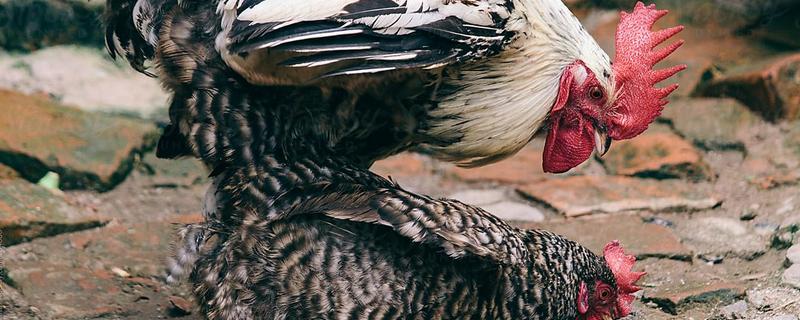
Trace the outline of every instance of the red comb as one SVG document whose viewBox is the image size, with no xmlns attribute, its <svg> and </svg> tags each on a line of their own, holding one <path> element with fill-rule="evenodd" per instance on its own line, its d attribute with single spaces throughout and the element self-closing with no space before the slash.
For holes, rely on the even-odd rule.
<svg viewBox="0 0 800 320">
<path fill-rule="evenodd" d="M 655 52 L 653 49 L 682 30 L 684 26 L 678 26 L 655 32 L 650 31 L 655 22 L 669 12 L 665 10 L 656 10 L 655 4 L 647 6 L 638 1 L 632 13 L 621 12 L 616 35 L 616 55 L 613 67 L 618 95 L 613 111 L 609 114 L 608 135 L 615 140 L 630 139 L 645 131 L 650 123 L 656 118 L 667 103 L 665 98 L 678 87 L 677 83 L 664 88 L 655 88 L 654 85 L 674 75 L 687 67 L 682 65 L 659 70 L 652 70 L 653 66 L 679 48 L 684 42 L 680 40 Z"/>
<path fill-rule="evenodd" d="M 607 243 L 604 249 L 604 257 L 608 265 L 615 277 L 617 283 L 618 293 L 618 299 L 617 303 L 618 311 L 617 315 L 623 317 L 629 314 L 631 310 L 631 305 L 634 299 L 633 294 L 641 289 L 635 284 L 640 278 L 646 274 L 645 272 L 633 272 L 632 269 L 636 259 L 634 256 L 625 254 L 624 250 L 617 240 Z"/>
</svg>

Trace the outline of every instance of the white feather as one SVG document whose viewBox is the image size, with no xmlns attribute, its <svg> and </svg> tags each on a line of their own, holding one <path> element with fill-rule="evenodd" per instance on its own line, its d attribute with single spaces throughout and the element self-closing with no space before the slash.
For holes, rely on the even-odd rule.
<svg viewBox="0 0 800 320">
<path fill-rule="evenodd" d="M 431 113 L 433 119 L 442 119 L 434 123 L 427 133 L 445 139 L 450 138 L 459 142 L 445 146 L 428 146 L 444 159 L 466 159 L 464 163 L 490 157 L 511 155 L 527 144 L 546 119 L 558 93 L 559 80 L 565 67 L 577 60 L 582 60 L 597 77 L 602 86 L 613 92 L 613 79 L 603 77 L 604 72 L 611 75 L 610 59 L 583 28 L 562 1 L 546 0 L 514 0 L 515 11 L 505 26 L 507 30 L 517 32 L 518 36 L 500 55 L 463 66 L 459 78 L 443 80 L 461 89 L 449 96 L 445 97 Z M 471 119 L 465 122 L 460 119 Z"/>
</svg>

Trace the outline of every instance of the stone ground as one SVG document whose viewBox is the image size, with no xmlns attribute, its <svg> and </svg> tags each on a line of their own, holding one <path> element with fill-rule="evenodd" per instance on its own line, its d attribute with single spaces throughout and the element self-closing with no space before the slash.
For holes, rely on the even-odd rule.
<svg viewBox="0 0 800 320">
<path fill-rule="evenodd" d="M 674 9 L 673 19 L 689 25 L 683 36 L 688 44 L 670 58 L 672 63 L 686 63 L 690 68 L 677 78 L 681 86 L 670 105 L 645 134 L 631 141 L 617 142 L 603 159 L 596 158 L 564 175 L 546 175 L 541 170 L 541 136 L 511 159 L 478 169 L 464 169 L 414 153 L 405 153 L 376 163 L 374 169 L 414 191 L 455 198 L 482 207 L 522 228 L 548 228 L 598 251 L 610 240 L 619 239 L 639 260 L 636 267 L 647 272 L 632 319 L 734 319 L 797 320 L 800 315 L 800 113 L 800 46 L 780 23 L 799 23 L 763 7 L 772 16 L 763 24 L 752 24 L 756 18 L 744 14 L 753 3 L 780 6 L 791 1 L 728 1 L 725 6 L 709 11 L 703 0 L 682 7 L 668 0 L 658 2 Z M 29 53 L 17 51 L 0 55 L 0 98 L 0 151 L 0 319 L 144 319 L 167 318 L 199 319 L 187 287 L 166 285 L 163 267 L 176 226 L 199 220 L 200 201 L 208 184 L 204 169 L 194 160 L 167 161 L 154 158 L 153 139 L 164 116 L 163 95 L 157 84 L 105 59 L 98 48 L 57 46 Z M 630 7 L 628 1 L 568 1 L 604 48 L 611 51 L 616 12 L 593 5 Z M 59 29 L 57 35 L 31 37 L 20 46 L 37 49 L 48 45 L 91 42 L 97 35 L 85 34 L 70 43 L 69 29 Z M 97 0 L 87 3 L 60 0 L 43 18 L 69 5 L 75 17 L 97 11 Z M 12 2 L 0 1 L 0 9 L 25 11 Z M 60 189 L 53 188 L 53 175 L 39 182 L 48 172 L 58 173 Z M 60 16 L 59 23 L 72 24 Z M 6 39 L 25 39 L 18 35 Z"/>
</svg>

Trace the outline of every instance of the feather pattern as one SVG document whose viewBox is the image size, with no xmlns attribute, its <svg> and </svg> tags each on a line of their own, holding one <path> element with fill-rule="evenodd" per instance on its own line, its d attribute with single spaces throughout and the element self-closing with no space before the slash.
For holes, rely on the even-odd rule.
<svg viewBox="0 0 800 320">
<path fill-rule="evenodd" d="M 484 2 L 436 0 L 347 0 L 277 1 L 263 0 L 221 4 L 224 30 L 217 44 L 226 62 L 252 82 L 259 83 L 267 82 L 244 56 L 248 55 L 260 60 L 255 64 L 270 70 L 277 67 L 308 68 L 337 64 L 319 73 L 320 78 L 343 75 L 364 74 L 433 66 L 439 67 L 452 63 L 489 55 L 497 51 L 502 43 L 509 38 L 502 28 L 510 14 L 505 2 L 490 0 Z M 337 52 L 338 59 L 331 59 L 331 55 L 305 54 L 270 63 L 254 51 L 264 50 L 272 52 L 298 52 L 286 45 L 302 46 L 305 53 L 324 52 Z M 347 46 L 330 46 L 331 42 L 346 42 Z M 416 54 L 419 50 L 428 50 L 424 58 Z M 375 64 L 375 60 L 392 61 L 384 65 Z M 268 77 L 280 77 L 279 73 L 270 71 Z M 361 50 L 371 50 L 366 56 Z M 403 46 L 393 45 L 402 42 Z M 374 51 L 381 50 L 383 55 Z"/>
</svg>

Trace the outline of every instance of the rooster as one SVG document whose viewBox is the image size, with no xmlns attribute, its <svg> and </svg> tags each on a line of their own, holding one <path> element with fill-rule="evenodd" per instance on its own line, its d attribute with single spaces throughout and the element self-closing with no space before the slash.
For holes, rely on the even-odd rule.
<svg viewBox="0 0 800 320">
<path fill-rule="evenodd" d="M 649 31 L 655 20 L 667 13 L 639 4 L 618 26 L 615 65 L 560 0 L 316 0 L 300 1 L 256 0 L 182 1 L 174 0 L 107 0 L 107 41 L 112 56 L 122 52 L 136 69 L 145 71 L 145 62 L 153 59 L 158 76 L 174 94 L 171 109 L 172 123 L 158 145 L 159 156 L 198 155 L 214 168 L 236 162 L 226 143 L 226 133 L 218 128 L 220 112 L 233 102 L 250 99 L 227 91 L 283 86 L 283 95 L 315 95 L 313 106 L 303 99 L 285 102 L 282 122 L 294 125 L 272 135 L 284 135 L 285 145 L 316 144 L 333 154 L 346 155 L 363 166 L 413 146 L 429 151 L 435 156 L 467 166 L 477 166 L 506 158 L 521 149 L 545 124 L 549 124 L 542 166 L 546 172 L 564 172 L 587 160 L 595 149 L 602 156 L 612 140 L 630 139 L 644 131 L 667 103 L 665 99 L 678 85 L 655 89 L 654 85 L 685 68 L 681 65 L 653 72 L 652 67 L 682 45 L 681 40 L 654 52 L 655 47 L 683 29 L 679 26 L 656 32 Z"/>
<path fill-rule="evenodd" d="M 361 319 L 371 314 L 348 309 L 376 290 L 397 298 L 386 306 L 398 317 L 420 316 L 416 307 L 404 304 L 404 297 L 416 305 L 452 302 L 447 311 L 426 310 L 444 318 L 491 309 L 490 316 L 542 319 L 599 319 L 625 316 L 633 297 L 632 260 L 614 248 L 601 259 L 574 243 L 545 232 L 515 230 L 481 210 L 449 200 L 435 200 L 408 192 L 367 169 L 374 161 L 415 146 L 463 166 L 477 166 L 500 160 L 520 150 L 540 128 L 548 131 L 542 166 L 547 172 L 564 172 L 587 160 L 595 150 L 602 156 L 612 140 L 629 139 L 643 132 L 666 104 L 665 97 L 678 86 L 654 87 L 685 67 L 681 65 L 656 71 L 651 68 L 683 44 L 679 41 L 658 50 L 654 48 L 683 29 L 679 26 L 652 33 L 651 26 L 667 12 L 640 3 L 619 23 L 614 65 L 560 0 L 296 0 L 107 0 L 107 44 L 112 55 L 124 55 L 135 69 L 158 76 L 172 95 L 169 124 L 158 143 L 158 157 L 197 156 L 210 167 L 214 181 L 204 203 L 205 223 L 184 228 L 170 272 L 174 276 L 191 273 L 197 296 L 208 318 L 240 319 L 270 315 L 279 318 L 301 309 L 315 317 L 332 317 L 346 311 Z M 310 290 L 317 280 L 333 284 L 337 274 L 352 276 L 369 268 L 410 278 L 374 279 L 356 286 Z M 291 268 L 314 266 L 339 251 L 336 273 L 317 279 Z M 472 289 L 450 292 L 431 280 L 438 274 Z M 275 296 L 276 285 L 293 287 L 298 295 Z M 294 240 L 311 241 L 273 251 Z M 496 274 L 497 283 L 485 280 L 487 274 Z"/>
</svg>

